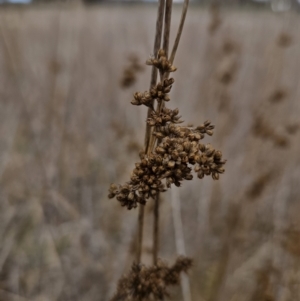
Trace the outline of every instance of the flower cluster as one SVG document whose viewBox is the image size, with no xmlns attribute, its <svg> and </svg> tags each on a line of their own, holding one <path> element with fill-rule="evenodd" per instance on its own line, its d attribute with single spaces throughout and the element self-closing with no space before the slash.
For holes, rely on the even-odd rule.
<svg viewBox="0 0 300 301">
<path fill-rule="evenodd" d="M 205 145 L 198 142 L 204 137 L 204 133 L 208 132 L 211 134 L 212 126 L 208 121 L 201 126 L 194 128 L 176 126 L 172 124 L 164 126 L 156 126 L 156 133 L 160 133 L 162 137 L 161 141 L 149 155 L 142 152 L 140 154 L 140 162 L 136 163 L 135 169 L 133 171 L 129 182 L 124 185 L 111 185 L 109 196 L 111 198 L 116 197 L 121 204 L 129 209 L 136 208 L 138 203 L 145 204 L 146 200 L 151 197 L 154 198 L 158 192 L 163 192 L 173 184 L 178 187 L 183 180 L 190 180 L 193 178 L 192 169 L 192 165 L 200 180 L 206 175 L 211 175 L 214 180 L 219 179 L 219 174 L 224 172 L 223 166 L 225 162 L 222 158 L 222 153 L 214 149 L 210 144 Z"/>
<path fill-rule="evenodd" d="M 150 89 L 150 91 L 141 92 L 137 92 L 132 96 L 134 97 L 132 101 L 131 100 L 131 104 L 136 105 L 144 105 L 151 108 L 153 111 L 153 104 L 154 100 L 156 100 L 160 102 L 163 101 L 167 101 L 171 100 L 168 94 L 171 90 L 173 82 L 174 84 L 174 80 L 175 79 L 171 78 L 170 79 L 166 79 L 159 83 L 154 87 Z"/>
<path fill-rule="evenodd" d="M 174 110 L 169 109 L 165 107 L 163 107 L 161 111 L 161 112 L 152 111 L 150 115 L 150 118 L 147 119 L 147 123 L 151 126 L 164 126 L 168 123 L 174 123 L 172 124 L 181 123 L 184 122 L 180 120 L 181 116 L 178 116 L 179 112 L 179 111 L 177 108 Z"/>
<path fill-rule="evenodd" d="M 224 168 L 225 160 L 222 160 L 222 153 L 214 148 L 209 144 L 206 145 L 199 142 L 207 135 L 212 136 L 214 127 L 208 120 L 198 127 L 185 126 L 179 125 L 183 122 L 178 109 L 171 110 L 163 105 L 154 110 L 153 106 L 154 100 L 162 104 L 170 99 L 168 94 L 174 82 L 173 78 L 167 79 L 166 74 L 177 69 L 167 60 L 163 51 L 159 51 L 157 59 L 151 59 L 147 61 L 147 64 L 153 65 L 159 69 L 162 80 L 153 88 L 143 93 L 138 92 L 134 94 L 134 98 L 131 104 L 138 105 L 142 104 L 151 108 L 152 110 L 147 121 L 148 126 L 153 127 L 152 134 L 158 143 L 149 151 L 140 153 L 140 162 L 136 163 L 131 175 L 130 181 L 123 185 L 118 185 L 112 184 L 109 190 L 109 198 L 116 198 L 121 204 L 129 209 L 136 208 L 138 204 L 145 204 L 147 199 L 154 198 L 159 192 L 163 192 L 173 184 L 180 187 L 182 180 L 191 180 L 193 177 L 193 170 L 201 180 L 205 176 L 211 175 L 214 180 L 218 180 L 220 174 L 224 172 Z"/>
<path fill-rule="evenodd" d="M 192 259 L 185 257 L 178 257 L 174 265 L 170 267 L 165 262 L 160 262 L 154 266 L 147 267 L 143 265 L 134 263 L 128 275 L 121 278 L 118 284 L 117 292 L 110 301 L 124 300 L 122 301 L 129 301 L 149 300 L 152 296 L 156 300 L 162 300 L 169 295 L 167 290 L 167 286 L 180 284 L 180 272 L 187 272 L 192 265 Z"/>
<path fill-rule="evenodd" d="M 155 66 L 160 72 L 162 74 L 173 72 L 174 72 L 178 69 L 176 67 L 172 65 L 172 64 L 167 58 L 164 50 L 162 49 L 161 48 L 158 52 L 158 57 L 157 59 L 152 57 L 146 61 L 146 64 L 149 65 Z"/>
</svg>

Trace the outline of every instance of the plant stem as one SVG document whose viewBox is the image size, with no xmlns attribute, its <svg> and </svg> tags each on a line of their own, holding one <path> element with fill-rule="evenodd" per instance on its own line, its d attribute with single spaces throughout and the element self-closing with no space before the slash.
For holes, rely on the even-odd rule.
<svg viewBox="0 0 300 301">
<path fill-rule="evenodd" d="M 164 0 L 159 0 L 156 25 L 156 31 L 154 45 L 154 56 L 157 57 L 158 50 L 160 49 L 162 33 L 163 21 L 164 18 L 164 33 L 163 48 L 168 58 L 170 29 L 172 9 L 172 0 L 166 0 L 166 5 Z M 159 195 L 158 193 L 154 201 L 155 201 L 154 215 L 153 260 L 154 265 L 157 263 L 159 234 Z M 184 24 L 189 2 L 189 0 L 185 0 L 180 23 L 180 24 L 169 61 L 173 63 L 180 39 Z M 140 205 L 138 222 L 138 238 L 137 261 L 139 263 L 141 262 L 144 216 L 144 205 Z M 152 136 L 152 128 L 147 124 L 146 126 L 145 141 L 145 153 L 150 154 L 155 144 L 155 137 Z M 153 65 L 152 69 L 150 85 L 150 89 L 156 85 L 157 77 L 157 70 Z M 157 107 L 157 111 L 160 111 L 164 104 L 162 101 Z M 152 110 L 150 107 L 147 113 L 147 118 L 149 118 Z M 168 74 L 163 74 L 161 79 L 168 78 Z M 163 17 L 165 12 L 165 18 Z"/>
<path fill-rule="evenodd" d="M 172 52 L 169 59 L 170 62 L 173 63 L 175 58 L 176 52 L 178 47 L 182 32 L 188 7 L 189 3 L 189 0 L 185 0 L 181 16 L 180 24 L 177 33 L 173 47 Z M 168 19 L 168 22 L 172 21 L 171 20 L 171 14 L 172 2 L 171 0 L 167 0 L 166 9 L 165 27 L 164 36 L 164 45 L 166 53 L 167 55 L 168 53 L 170 24 L 166 25 Z M 158 104 L 158 106 L 157 111 L 160 112 L 164 105 L 164 101 Z M 169 73 L 167 73 L 162 76 L 162 80 L 169 77 Z M 154 142 L 152 142 L 152 145 L 154 145 Z M 166 10 L 170 9 L 170 11 Z"/>
<path fill-rule="evenodd" d="M 140 263 L 141 261 L 142 250 L 143 232 L 144 214 L 144 205 L 140 204 L 139 208 L 138 223 L 138 239 L 137 256 L 137 263 Z"/>
<path fill-rule="evenodd" d="M 157 15 L 156 28 L 153 53 L 156 58 L 159 49 L 160 49 L 162 33 L 164 10 L 165 0 L 159 0 Z M 137 257 L 136 259 L 137 263 L 141 263 L 142 247 L 143 235 L 144 213 L 144 205 L 139 205 L 138 228 L 138 236 Z M 152 131 L 151 127 L 147 123 L 146 127 L 145 138 L 145 153 L 148 154 L 151 152 L 151 146 L 150 148 L 152 137 Z M 150 89 L 156 85 L 157 77 L 157 70 L 153 65 L 152 70 L 150 84 Z M 152 110 L 149 107 L 147 114 L 147 118 L 149 118 Z"/>
<path fill-rule="evenodd" d="M 168 58 L 169 44 L 170 30 L 171 22 L 172 8 L 173 0 L 166 0 L 165 18 L 164 21 L 164 34 L 163 45 L 163 49 L 165 52 L 167 58 Z"/>
<path fill-rule="evenodd" d="M 175 187 L 171 189 L 171 206 L 172 210 L 173 222 L 175 238 L 175 242 L 177 254 L 186 256 L 185 243 L 184 236 L 182 219 L 181 214 L 181 208 L 179 191 L 178 191 Z M 189 278 L 187 274 L 183 274 L 185 275 L 181 275 L 181 284 L 183 299 L 183 301 L 191 301 L 191 295 Z"/>
<path fill-rule="evenodd" d="M 153 265 L 157 264 L 159 245 L 159 204 L 160 194 L 158 193 L 155 198 L 154 203 L 155 201 L 154 208 L 154 212 L 153 233 Z M 166 0 L 165 7 L 164 27 L 163 46 L 163 50 L 164 50 L 167 57 L 168 57 L 169 44 L 170 30 L 171 23 L 172 5 L 173 0 Z M 164 105 L 162 101 L 161 104 L 158 104 L 157 111 L 161 111 L 161 106 Z M 165 79 L 165 74 L 161 74 L 161 80 Z M 154 139 L 151 145 L 152 146 L 156 145 L 155 144 L 155 139 Z M 159 145 L 160 141 L 158 141 Z"/>
<path fill-rule="evenodd" d="M 155 265 L 157 264 L 159 245 L 159 193 L 158 193 L 155 198 L 154 201 L 154 215 L 153 234 L 153 265 Z"/>
<path fill-rule="evenodd" d="M 157 54 L 161 46 L 161 41 L 163 24 L 164 10 L 165 0 L 159 0 L 158 10 L 157 14 L 156 29 L 154 44 L 154 48 L 153 53 L 154 57 L 157 57 Z M 145 153 L 147 153 L 151 151 L 150 144 L 151 146 L 150 140 L 152 139 L 151 130 L 151 126 L 147 124 L 146 126 L 145 143 Z M 157 68 L 153 66 L 152 69 L 150 84 L 150 89 L 156 85 L 157 79 Z M 147 118 L 149 118 L 152 110 L 153 109 L 149 108 L 148 107 Z"/>
<path fill-rule="evenodd" d="M 183 28 L 187 11 L 189 3 L 189 0 L 185 0 L 182 12 L 180 23 L 177 34 L 173 47 L 171 55 L 169 59 L 169 60 L 172 64 L 174 61 L 175 56 L 179 43 Z"/>
</svg>

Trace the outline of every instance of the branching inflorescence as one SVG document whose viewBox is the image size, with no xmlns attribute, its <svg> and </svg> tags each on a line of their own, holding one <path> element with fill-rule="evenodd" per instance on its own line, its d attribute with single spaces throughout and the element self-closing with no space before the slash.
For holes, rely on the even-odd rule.
<svg viewBox="0 0 300 301">
<path fill-rule="evenodd" d="M 167 289 L 168 286 L 180 284 L 180 273 L 188 271 L 192 264 L 192 260 L 186 257 L 177 257 L 175 264 L 169 267 L 165 262 L 159 261 L 157 265 L 148 267 L 141 264 L 134 263 L 129 274 L 121 278 L 118 284 L 117 291 L 111 301 L 130 301 L 149 300 L 152 295 L 155 300 L 162 300 L 169 295 Z"/>
<path fill-rule="evenodd" d="M 222 160 L 222 153 L 208 144 L 200 143 L 206 135 L 212 136 L 214 127 L 209 120 L 196 127 L 184 125 L 178 109 L 169 109 L 164 105 L 170 101 L 170 93 L 175 78 L 169 78 L 169 74 L 176 71 L 173 62 L 182 31 L 189 1 L 185 0 L 179 27 L 171 54 L 168 59 L 169 37 L 171 20 L 172 0 L 159 0 L 154 49 L 154 56 L 147 60 L 146 64 L 152 66 L 150 89 L 144 92 L 136 92 L 131 102 L 134 105 L 143 105 L 148 108 L 145 137 L 145 149 L 140 152 L 140 161 L 136 163 L 129 181 L 123 185 L 111 184 L 109 191 L 109 198 L 115 198 L 127 209 L 135 208 L 139 205 L 136 261 L 128 275 L 121 278 L 118 284 L 117 291 L 111 301 L 148 300 L 162 300 L 168 295 L 167 286 L 179 284 L 180 272 L 187 272 L 193 261 L 189 258 L 179 256 L 174 265 L 170 267 L 163 262 L 158 260 L 159 238 L 159 194 L 165 191 L 173 185 L 179 187 L 183 180 L 191 180 L 195 172 L 200 180 L 205 176 L 211 175 L 214 180 L 218 180 L 220 174 L 224 172 L 225 160 Z M 141 264 L 143 236 L 144 206 L 149 198 L 154 199 L 153 222 L 153 265 L 148 267 Z M 164 24 L 163 49 L 160 49 L 162 32 L 163 18 Z M 160 80 L 157 84 L 157 73 L 159 73 Z"/>
<path fill-rule="evenodd" d="M 173 185 L 180 187 L 182 180 L 191 180 L 193 177 L 193 170 L 201 180 L 205 176 L 211 175 L 214 180 L 219 180 L 219 174 L 224 173 L 224 168 L 225 160 L 222 160 L 222 153 L 214 148 L 209 144 L 203 144 L 199 142 L 207 135 L 212 136 L 214 127 L 209 121 L 205 121 L 202 125 L 195 127 L 181 125 L 182 121 L 177 108 L 173 110 L 165 107 L 165 103 L 170 100 L 169 93 L 174 82 L 174 78 L 168 78 L 169 73 L 177 70 L 170 62 L 165 55 L 164 50 L 159 50 L 157 58 L 151 58 L 145 63 L 155 66 L 159 71 L 161 80 L 157 85 L 144 93 L 136 92 L 131 103 L 134 105 L 144 105 L 151 108 L 152 112 L 147 120 L 147 124 L 153 128 L 152 135 L 152 140 L 157 140 L 156 146 L 150 152 L 140 151 L 140 162 L 136 163 L 131 175 L 130 181 L 122 185 L 118 185 L 112 184 L 109 190 L 109 198 L 116 198 L 121 204 L 129 209 L 136 208 L 138 204 L 145 204 L 149 198 L 155 198 L 158 193 L 165 191 Z M 153 104 L 156 99 L 158 104 L 155 110 Z"/>
</svg>

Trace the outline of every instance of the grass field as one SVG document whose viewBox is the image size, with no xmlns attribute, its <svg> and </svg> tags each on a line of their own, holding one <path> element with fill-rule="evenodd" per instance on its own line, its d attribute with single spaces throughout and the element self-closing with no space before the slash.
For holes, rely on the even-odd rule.
<svg viewBox="0 0 300 301">
<path fill-rule="evenodd" d="M 138 90 L 144 91 L 148 88 L 150 69 L 146 66 L 132 86 L 125 89 L 120 84 L 125 69 L 129 63 L 128 57 L 133 54 L 143 63 L 152 52 L 156 7 L 149 5 L 108 5 L 85 7 L 33 7 L 26 9 L 0 9 L 0 239 L 0 301 L 96 301 L 107 300 L 114 292 L 118 278 L 129 268 L 133 259 L 138 211 L 127 211 L 114 200 L 107 200 L 107 190 L 110 183 L 126 181 L 142 145 L 147 110 L 130 106 L 132 94 Z M 214 136 L 208 141 L 221 150 L 227 160 L 225 173 L 217 183 L 207 179 L 185 183 L 179 192 L 186 252 L 195 259 L 191 275 L 192 300 L 219 301 L 300 301 L 300 242 L 300 186 L 300 119 L 300 60 L 299 16 L 293 13 L 275 14 L 266 11 L 225 9 L 218 15 L 210 13 L 208 9 L 191 6 L 175 62 L 176 72 L 170 107 L 179 107 L 184 118 L 198 125 L 209 118 L 216 127 Z M 175 256 L 175 240 L 170 200 L 175 195 L 167 192 L 163 201 L 161 216 L 162 232 L 160 257 L 172 260 Z M 149 262 L 151 246 L 151 218 L 147 218 L 145 231 L 144 262 Z M 174 7 L 172 32 L 175 33 L 180 16 L 180 7 Z M 170 300 L 182 300 L 180 289 Z M 146 209 L 152 211 L 151 200 Z"/>
</svg>

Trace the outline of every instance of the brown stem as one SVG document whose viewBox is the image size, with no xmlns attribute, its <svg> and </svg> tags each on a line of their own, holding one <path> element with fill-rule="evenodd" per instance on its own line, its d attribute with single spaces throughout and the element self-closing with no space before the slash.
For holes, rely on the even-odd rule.
<svg viewBox="0 0 300 301">
<path fill-rule="evenodd" d="M 159 194 L 157 194 L 154 200 L 154 218 L 153 237 L 153 265 L 156 265 L 157 263 L 158 254 L 159 246 Z"/>
<path fill-rule="evenodd" d="M 136 261 L 137 259 L 137 263 L 140 263 L 141 261 L 142 250 L 143 232 L 144 213 L 144 205 L 140 204 L 139 208 L 138 223 L 138 240 L 137 255 Z"/>
<path fill-rule="evenodd" d="M 155 57 L 157 57 L 158 50 L 160 49 L 162 33 L 163 24 L 164 10 L 165 0 L 159 0 L 157 15 L 156 28 L 155 38 L 154 45 L 154 50 L 153 52 Z M 137 263 L 141 263 L 142 247 L 143 235 L 144 213 L 144 205 L 140 205 L 139 209 L 138 226 L 138 235 L 137 258 Z M 146 127 L 145 138 L 145 153 L 148 154 L 151 152 L 151 140 L 153 139 L 151 127 L 147 123 Z M 157 77 L 157 70 L 153 65 L 152 70 L 150 84 L 150 89 L 156 85 Z M 147 118 L 149 118 L 152 110 L 149 107 L 147 114 Z"/>
<path fill-rule="evenodd" d="M 163 24 L 164 10 L 165 0 L 159 0 L 156 25 L 156 31 L 154 45 L 154 49 L 153 51 L 154 57 L 157 57 L 157 54 L 161 46 L 161 41 Z M 145 143 L 145 153 L 147 153 L 151 150 L 150 143 L 151 138 L 152 140 L 151 126 L 147 124 L 146 126 Z M 153 66 L 152 69 L 150 84 L 150 89 L 156 85 L 157 79 L 157 68 Z M 150 118 L 150 113 L 151 115 L 152 109 L 148 108 L 147 117 L 147 119 Z"/>
<path fill-rule="evenodd" d="M 173 0 L 166 0 L 165 16 L 164 23 L 164 32 L 163 45 L 163 49 L 165 52 L 167 58 L 168 58 L 169 44 L 170 30 L 171 22 L 172 8 Z"/>
<path fill-rule="evenodd" d="M 153 234 L 153 265 L 157 264 L 158 253 L 159 247 L 159 193 L 158 193 L 155 198 L 154 213 Z M 171 20 L 172 10 L 172 6 L 173 0 L 166 0 L 165 8 L 164 27 L 163 46 L 163 50 L 164 50 L 167 57 L 168 57 L 169 44 L 170 32 Z M 157 109 L 158 113 L 160 111 L 163 104 L 163 102 L 162 102 L 158 104 Z M 151 149 L 155 144 L 155 139 L 154 138 L 151 144 Z M 161 74 L 161 80 L 163 80 L 166 75 L 167 74 Z"/>
<path fill-rule="evenodd" d="M 179 43 L 183 28 L 187 11 L 189 3 L 189 0 L 185 0 L 182 12 L 181 19 L 179 27 L 177 34 L 172 51 L 171 55 L 169 59 L 170 62 L 173 63 Z"/>
</svg>

